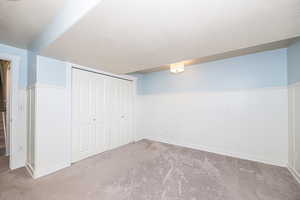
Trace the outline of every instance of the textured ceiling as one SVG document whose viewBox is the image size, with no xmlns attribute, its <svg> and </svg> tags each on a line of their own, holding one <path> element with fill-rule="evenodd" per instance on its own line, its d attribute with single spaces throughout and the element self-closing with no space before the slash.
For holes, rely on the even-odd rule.
<svg viewBox="0 0 300 200">
<path fill-rule="evenodd" d="M 300 35 L 300 0 L 245 0 L 241 1 L 231 0 L 151 0 L 104 0 L 47 48 L 41 54 L 116 73 L 126 73 L 155 68 L 166 64 L 189 59 L 200 58 L 272 42 L 294 37 Z"/>
<path fill-rule="evenodd" d="M 50 23 L 64 5 L 65 0 L 0 0 L 0 43 L 2 43 L 22 48 L 26 48 L 29 43 Z"/>
<path fill-rule="evenodd" d="M 43 55 L 115 73 L 127 73 L 139 71 L 146 71 L 180 61 L 187 60 L 202 60 L 226 53 L 255 47 L 255 51 L 259 51 L 258 47 L 300 36 L 300 0 L 245 0 L 241 1 L 231 0 L 151 0 L 103 0 L 80 19 L 40 53 Z M 0 42 L 19 47 L 25 48 L 49 25 L 68 0 L 3 0 L 0 3 Z"/>
</svg>

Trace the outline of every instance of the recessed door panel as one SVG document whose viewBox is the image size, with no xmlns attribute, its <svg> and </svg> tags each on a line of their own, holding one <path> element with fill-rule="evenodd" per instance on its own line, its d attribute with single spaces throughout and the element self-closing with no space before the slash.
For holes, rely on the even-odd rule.
<svg viewBox="0 0 300 200">
<path fill-rule="evenodd" d="M 106 84 L 106 80 L 105 76 L 101 76 L 97 74 L 94 74 L 94 81 L 95 79 L 94 86 L 95 87 L 94 94 L 94 98 L 93 121 L 95 128 L 95 141 L 96 153 L 99 153 L 104 151 L 108 148 L 106 136 L 107 135 L 106 126 L 106 120 L 107 122 L 106 115 L 106 105 L 105 107 L 106 99 L 106 90 L 105 92 Z"/>
<path fill-rule="evenodd" d="M 90 145 L 91 139 L 90 141 L 91 134 L 91 130 L 90 132 L 91 126 L 89 125 L 83 124 L 85 125 L 80 126 L 78 130 L 79 138 L 79 148 L 78 153 L 79 153 L 78 157 L 81 158 L 82 158 L 89 154 L 90 150 Z"/>
</svg>

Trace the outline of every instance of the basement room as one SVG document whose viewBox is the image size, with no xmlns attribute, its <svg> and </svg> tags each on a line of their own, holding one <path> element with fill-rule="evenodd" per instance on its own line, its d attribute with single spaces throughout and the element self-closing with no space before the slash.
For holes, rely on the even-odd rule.
<svg viewBox="0 0 300 200">
<path fill-rule="evenodd" d="M 300 0 L 137 0 L 1 0 L 0 5 L 0 200 L 300 200 Z"/>
</svg>

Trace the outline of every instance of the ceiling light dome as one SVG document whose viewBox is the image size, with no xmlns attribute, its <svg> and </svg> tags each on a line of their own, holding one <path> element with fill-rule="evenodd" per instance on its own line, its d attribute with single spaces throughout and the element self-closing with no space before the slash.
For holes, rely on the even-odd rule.
<svg viewBox="0 0 300 200">
<path fill-rule="evenodd" d="M 184 70 L 184 63 L 175 63 L 170 65 L 170 70 L 171 72 L 176 74 L 177 73 L 183 72 Z"/>
</svg>

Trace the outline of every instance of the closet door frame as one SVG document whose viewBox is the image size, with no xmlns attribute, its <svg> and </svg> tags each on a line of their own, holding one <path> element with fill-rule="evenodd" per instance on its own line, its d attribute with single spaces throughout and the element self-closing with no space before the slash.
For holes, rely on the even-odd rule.
<svg viewBox="0 0 300 200">
<path fill-rule="evenodd" d="M 111 73 L 87 67 L 86 67 L 71 63 L 68 63 L 67 73 L 69 78 L 67 80 L 69 87 L 67 88 L 68 92 L 68 99 L 69 105 L 68 109 L 69 113 L 69 119 L 67 123 L 69 123 L 70 141 L 70 162 L 72 163 L 76 162 L 76 160 L 74 161 L 72 160 L 73 156 L 72 141 L 73 140 L 72 133 L 72 126 L 73 122 L 72 115 L 73 117 L 72 108 L 72 70 L 73 68 L 85 71 L 87 71 L 107 76 L 109 77 L 132 81 L 133 87 L 133 93 L 132 118 L 132 129 L 133 141 L 136 141 L 137 138 L 136 133 L 136 89 L 137 77 L 135 77 L 127 75 L 118 75 Z"/>
</svg>

